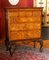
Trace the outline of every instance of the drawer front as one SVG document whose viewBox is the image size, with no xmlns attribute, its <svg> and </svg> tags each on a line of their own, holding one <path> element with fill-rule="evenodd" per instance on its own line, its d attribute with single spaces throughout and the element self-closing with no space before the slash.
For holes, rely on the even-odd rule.
<svg viewBox="0 0 49 60">
<path fill-rule="evenodd" d="M 27 11 L 23 10 L 25 11 L 15 11 L 14 13 L 12 12 L 9 13 L 8 11 L 8 15 L 10 16 L 17 17 L 36 17 L 40 16 L 41 18 L 41 12 L 39 10 L 35 11 L 37 10 L 34 11 L 30 10 L 32 11 Z"/>
<path fill-rule="evenodd" d="M 9 16 L 8 17 L 9 20 L 8 20 L 10 24 L 21 23 L 32 23 L 36 22 L 37 24 L 37 22 L 41 23 L 41 18 L 39 17 L 19 17 L 13 16 L 15 17 Z"/>
<path fill-rule="evenodd" d="M 37 29 L 39 30 L 32 30 L 28 31 L 30 30 L 26 31 L 14 31 L 12 32 L 11 30 L 10 35 L 10 40 L 17 40 L 26 39 L 37 38 L 41 38 L 41 30 Z"/>
<path fill-rule="evenodd" d="M 26 23 L 22 24 L 24 23 L 18 23 L 14 24 L 11 24 L 10 26 L 10 30 L 13 31 L 22 30 L 26 30 Z"/>
<path fill-rule="evenodd" d="M 41 14 L 40 10 L 36 10 L 38 11 L 33 11 L 33 16 L 41 16 Z"/>
<path fill-rule="evenodd" d="M 37 22 L 41 23 L 41 17 L 37 16 L 33 16 L 32 19 L 32 21 L 37 23 Z"/>
<path fill-rule="evenodd" d="M 26 33 L 28 32 L 24 31 L 12 31 L 14 32 L 10 32 L 10 40 L 19 40 L 26 39 Z"/>
<path fill-rule="evenodd" d="M 28 17 L 33 16 L 33 11 L 20 11 L 19 13 L 19 17 L 24 17 L 24 16 Z"/>
<path fill-rule="evenodd" d="M 13 11 L 8 11 L 8 15 L 10 16 L 17 17 L 19 16 L 19 12 L 18 11 L 14 11 L 14 14 Z"/>
<path fill-rule="evenodd" d="M 39 29 L 35 30 L 37 29 L 31 31 L 27 31 L 26 35 L 26 39 L 29 38 L 40 38 L 41 36 L 41 30 Z"/>
<path fill-rule="evenodd" d="M 27 24 L 26 22 L 26 28 L 25 26 L 26 30 L 28 30 L 39 29 L 41 29 L 41 24 L 39 23 L 31 23 Z"/>
<path fill-rule="evenodd" d="M 41 29 L 41 24 L 39 23 L 17 23 L 15 24 L 11 24 L 9 27 L 10 30 L 12 31 L 23 30 L 30 30 L 37 29 Z"/>
<path fill-rule="evenodd" d="M 28 23 L 33 22 L 31 23 L 36 22 L 41 22 L 41 18 L 39 17 L 18 17 L 14 20 L 17 20 L 15 22 L 23 23 L 27 22 Z"/>
</svg>

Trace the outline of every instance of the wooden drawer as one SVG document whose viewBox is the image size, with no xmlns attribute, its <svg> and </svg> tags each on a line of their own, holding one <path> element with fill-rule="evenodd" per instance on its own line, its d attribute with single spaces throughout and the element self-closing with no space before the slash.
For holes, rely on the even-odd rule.
<svg viewBox="0 0 49 60">
<path fill-rule="evenodd" d="M 12 31 L 14 32 L 10 32 L 10 40 L 18 40 L 21 39 L 19 40 L 26 39 L 26 31 Z"/>
<path fill-rule="evenodd" d="M 11 23 L 15 23 L 13 22 L 18 23 L 16 22 L 21 23 L 26 23 L 24 22 L 30 23 L 31 21 L 31 23 L 35 22 L 39 22 L 40 24 L 41 20 L 39 17 L 20 17 L 22 18 L 18 17 L 15 17 L 13 21 L 13 19 L 11 20 L 10 18 Z M 16 19 L 15 20 L 15 18 L 16 18 Z"/>
<path fill-rule="evenodd" d="M 11 24 L 10 27 L 11 32 L 12 31 L 21 30 L 25 30 L 26 28 L 26 23 L 17 23 L 15 24 Z"/>
<path fill-rule="evenodd" d="M 40 38 L 41 36 L 41 30 L 37 29 L 36 31 L 36 29 L 34 30 L 22 31 L 16 31 L 10 32 L 10 39 L 13 40 L 17 40 L 21 39 L 19 40 L 23 39 L 27 39 L 31 38 L 29 39 L 34 38 Z"/>
<path fill-rule="evenodd" d="M 29 24 L 25 23 L 17 23 L 15 24 L 11 24 L 9 27 L 11 31 L 22 30 L 28 30 L 37 29 L 41 29 L 41 24 L 39 23 L 27 23 Z"/>
<path fill-rule="evenodd" d="M 27 31 L 26 35 L 26 39 L 29 38 L 41 38 L 41 30 L 38 29 L 36 30 L 36 29 L 31 31 Z"/>
<path fill-rule="evenodd" d="M 33 38 L 31 39 L 37 38 L 41 38 L 41 30 L 29 30 L 31 31 L 27 30 L 29 31 L 14 31 L 12 32 L 11 30 L 10 34 L 10 38 L 9 36 L 10 40 L 18 40 L 21 39 L 19 40 L 25 39 L 29 39 Z"/>
<path fill-rule="evenodd" d="M 33 16 L 33 11 L 22 11 L 20 12 L 19 13 L 20 18 L 21 17 L 26 16 L 26 17 L 31 16 Z"/>
<path fill-rule="evenodd" d="M 25 26 L 26 30 L 28 30 L 39 29 L 41 29 L 41 24 L 39 23 L 31 23 L 27 24 L 26 22 L 26 28 Z"/>
<path fill-rule="evenodd" d="M 21 11 L 20 13 L 19 11 L 19 17 L 21 17 L 26 16 L 26 12 L 25 11 Z"/>
<path fill-rule="evenodd" d="M 28 16 L 26 17 L 33 16 L 41 16 L 41 12 L 38 10 L 36 11 L 19 11 L 21 12 L 17 11 L 13 13 L 13 12 L 8 13 L 9 16 L 12 16 L 17 17 L 17 16 L 21 17 Z"/>
<path fill-rule="evenodd" d="M 34 15 L 32 18 L 32 21 L 37 23 L 37 22 L 41 23 L 41 18 L 37 16 L 35 17 Z"/>
<path fill-rule="evenodd" d="M 10 14 L 8 11 L 8 15 L 11 16 L 15 17 L 19 16 L 19 12 L 17 11 L 13 13 L 11 10 Z"/>
<path fill-rule="evenodd" d="M 22 17 L 18 19 L 20 20 L 16 21 L 21 23 L 22 21 L 23 23 L 28 22 L 26 23 L 34 22 L 33 18 L 31 17 Z"/>
<path fill-rule="evenodd" d="M 28 22 L 28 17 L 21 17 L 19 21 L 17 21 L 21 23 L 22 22 Z"/>
<path fill-rule="evenodd" d="M 33 16 L 41 16 L 41 13 L 38 9 L 37 11 L 33 11 Z"/>
</svg>

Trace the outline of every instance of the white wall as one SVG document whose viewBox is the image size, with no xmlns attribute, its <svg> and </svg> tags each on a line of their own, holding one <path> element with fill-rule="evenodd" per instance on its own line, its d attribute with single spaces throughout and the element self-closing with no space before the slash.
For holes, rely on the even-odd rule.
<svg viewBox="0 0 49 60">
<path fill-rule="evenodd" d="M 49 0 L 34 0 L 34 6 L 37 7 L 43 7 L 43 13 L 45 17 L 44 18 L 42 21 L 43 21 L 45 26 L 49 26 L 49 23 L 47 25 L 47 21 L 48 23 L 49 21 L 49 16 L 46 15 L 49 14 Z"/>
</svg>

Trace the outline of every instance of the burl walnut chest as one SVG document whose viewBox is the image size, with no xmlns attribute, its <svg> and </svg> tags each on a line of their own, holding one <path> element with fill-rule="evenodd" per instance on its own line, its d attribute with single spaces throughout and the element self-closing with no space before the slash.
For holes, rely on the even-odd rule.
<svg viewBox="0 0 49 60">
<path fill-rule="evenodd" d="M 8 30 L 9 40 L 12 41 L 12 40 L 15 41 L 13 40 L 19 41 L 17 40 L 21 41 L 20 40 L 24 41 L 24 40 L 28 41 L 29 39 L 33 41 L 36 40 L 36 41 L 40 41 L 40 40 L 42 37 L 42 33 L 41 35 L 42 28 L 41 30 L 42 26 L 42 23 L 41 25 L 42 21 L 42 8 L 38 7 L 33 7 L 35 8 L 10 8 L 6 9 L 6 21 L 8 21 Z M 40 42 L 40 43 L 41 43 L 42 42 Z M 41 46 L 42 46 L 42 45 L 41 44 Z"/>
</svg>

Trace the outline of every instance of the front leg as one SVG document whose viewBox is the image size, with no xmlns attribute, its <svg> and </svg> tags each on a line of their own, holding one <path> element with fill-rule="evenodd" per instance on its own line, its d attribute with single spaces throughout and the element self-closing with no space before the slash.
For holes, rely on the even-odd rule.
<svg viewBox="0 0 49 60">
<path fill-rule="evenodd" d="M 40 52 L 42 52 L 43 43 L 42 39 L 40 42 Z"/>
<path fill-rule="evenodd" d="M 36 45 L 36 41 L 34 41 L 34 50 L 35 52 Z"/>
<path fill-rule="evenodd" d="M 6 51 L 10 50 L 9 49 L 9 45 L 10 43 L 8 39 L 5 40 Z"/>
</svg>

